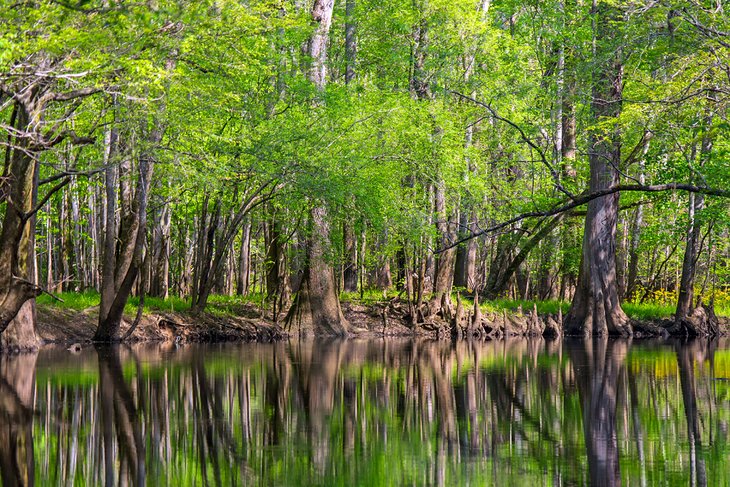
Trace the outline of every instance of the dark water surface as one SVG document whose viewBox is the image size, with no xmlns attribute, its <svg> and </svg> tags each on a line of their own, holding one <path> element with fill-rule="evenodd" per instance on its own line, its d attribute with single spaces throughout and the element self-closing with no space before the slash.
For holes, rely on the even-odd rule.
<svg viewBox="0 0 730 487">
<path fill-rule="evenodd" d="M 38 355 L 0 356 L 0 465 L 2 485 L 81 485 L 455 485 L 730 485 L 728 430 L 730 419 L 730 348 L 728 342 L 555 341 L 513 339 L 501 342 L 456 343 L 400 340 L 197 346 L 138 346 L 83 350 L 79 355 L 63 350 L 43 350 Z"/>
</svg>

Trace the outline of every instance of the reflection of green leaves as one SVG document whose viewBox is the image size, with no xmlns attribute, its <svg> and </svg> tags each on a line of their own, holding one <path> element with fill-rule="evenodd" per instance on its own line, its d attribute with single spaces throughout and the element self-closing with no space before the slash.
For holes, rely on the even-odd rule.
<svg viewBox="0 0 730 487">
<path fill-rule="evenodd" d="M 581 384 L 592 368 L 571 363 L 571 349 L 580 343 L 550 344 L 540 341 L 514 340 L 450 345 L 436 342 L 390 343 L 376 353 L 370 348 L 313 349 L 317 362 L 309 362 L 306 342 L 286 345 L 191 346 L 162 354 L 141 346 L 137 359 L 123 351 L 122 380 L 132 392 L 147 440 L 159 434 L 157 446 L 147 448 L 147 473 L 150 484 L 170 478 L 180 485 L 199 485 L 204 465 L 211 479 L 217 474 L 231 481 L 279 485 L 396 485 L 428 482 L 436 461 L 441 461 L 443 481 L 451 485 L 493 484 L 534 485 L 546 477 L 577 483 L 588 475 Z M 634 342 L 623 361 L 618 393 L 616 430 L 622 479 L 631 484 L 645 477 L 651 484 L 684 483 L 690 478 L 686 460 L 690 448 L 675 346 Z M 53 359 L 41 353 L 36 374 L 37 412 L 33 423 L 39 476 L 60 484 L 67 470 L 45 468 L 46 461 L 68 451 L 68 435 L 79 440 L 79 468 L 101 473 L 102 462 L 96 462 L 92 454 L 103 439 L 88 426 L 99 419 L 92 407 L 100 407 L 97 357 L 85 351 L 80 355 Z M 708 482 L 721 486 L 726 480 L 727 441 L 720 436 L 710 441 L 718 426 L 730 420 L 730 381 L 710 379 L 730 379 L 730 352 L 723 346 L 693 365 L 702 443 L 697 450 L 706 463 Z M 228 442 L 225 431 L 229 431 L 238 455 L 250 464 L 267 467 L 240 471 L 235 461 L 225 461 Z M 331 410 L 309 409 L 322 398 L 306 395 L 315 390 L 332 392 Z M 326 372 L 327 354 L 335 353 L 342 359 L 331 378 Z M 461 450 L 448 450 L 447 432 L 452 426 Z M 203 380 L 209 389 L 204 403 L 199 392 Z M 198 455 L 202 444 L 212 447 L 205 456 Z M 59 416 L 46 424 L 49 411 Z M 54 421 L 76 430 L 55 427 Z M 478 369 L 471 358 L 479 357 Z"/>
</svg>

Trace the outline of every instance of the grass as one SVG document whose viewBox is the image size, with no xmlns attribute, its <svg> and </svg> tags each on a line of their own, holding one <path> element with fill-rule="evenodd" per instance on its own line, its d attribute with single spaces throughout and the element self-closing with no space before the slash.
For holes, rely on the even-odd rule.
<svg viewBox="0 0 730 487">
<path fill-rule="evenodd" d="M 658 303 L 634 303 L 628 302 L 622 304 L 622 307 L 628 316 L 633 319 L 638 320 L 667 319 L 673 315 L 677 306 Z"/>
<path fill-rule="evenodd" d="M 361 292 L 340 292 L 340 301 L 350 303 L 358 303 L 366 305 L 370 305 L 391 299 L 397 296 L 397 292 L 393 290 L 388 291 L 384 293 L 382 290 L 372 289 L 363 290 L 362 299 L 360 293 Z"/>
<path fill-rule="evenodd" d="M 98 307 L 100 300 L 99 294 L 95 291 L 87 291 L 83 292 L 61 292 L 54 295 L 63 301 L 61 302 L 46 294 L 43 294 L 36 299 L 37 304 L 77 311 L 82 311 L 94 307 Z"/>
</svg>

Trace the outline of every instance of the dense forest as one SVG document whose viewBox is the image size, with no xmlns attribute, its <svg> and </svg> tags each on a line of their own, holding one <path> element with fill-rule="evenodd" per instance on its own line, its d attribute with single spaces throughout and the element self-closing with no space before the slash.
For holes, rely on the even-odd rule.
<svg viewBox="0 0 730 487">
<path fill-rule="evenodd" d="M 470 331 L 480 319 L 479 303 L 499 298 L 569 302 L 562 324 L 564 334 L 632 335 L 634 324 L 621 306 L 625 303 L 671 303 L 675 311 L 669 333 L 706 335 L 717 333 L 715 313 L 730 312 L 730 233 L 727 99 L 730 92 L 730 20 L 720 0 L 548 0 L 544 1 L 482 0 L 144 0 L 5 0 L 0 11 L 0 141 L 4 166 L 0 184 L 0 332 L 4 346 L 36 347 L 36 297 L 98 292 L 98 341 L 119 341 L 129 334 L 124 311 L 131 297 L 184 298 L 192 313 L 203 313 L 214 295 L 237 295 L 254 300 L 276 322 L 321 335 L 346 335 L 359 329 L 342 315 L 340 296 L 372 293 L 404 302 L 414 329 L 438 316 Z"/>
</svg>

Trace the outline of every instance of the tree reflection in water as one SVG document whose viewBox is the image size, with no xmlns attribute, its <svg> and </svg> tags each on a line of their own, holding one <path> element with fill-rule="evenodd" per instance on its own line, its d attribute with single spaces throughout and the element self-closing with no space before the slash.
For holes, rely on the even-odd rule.
<svg viewBox="0 0 730 487">
<path fill-rule="evenodd" d="M 730 352 L 726 344 L 702 342 L 664 344 L 606 340 L 552 342 L 513 339 L 505 342 L 361 341 L 330 341 L 207 347 L 120 347 L 89 350 L 75 357 L 64 351 L 43 350 L 41 354 L 0 358 L 0 463 L 3 485 L 49 484 L 54 485 L 450 485 L 457 484 L 650 485 L 659 484 L 728 485 L 730 389 L 724 379 L 730 377 Z"/>
<path fill-rule="evenodd" d="M 608 342 L 608 337 L 594 337 L 578 342 L 568 342 L 567 346 L 578 388 L 582 413 L 584 435 L 591 485 L 600 486 L 609 486 L 620 485 L 620 478 L 618 442 L 616 427 L 617 399 L 619 385 L 619 378 L 622 374 L 628 349 L 628 341 L 623 339 Z"/>
<path fill-rule="evenodd" d="M 32 407 L 34 402 L 36 353 L 30 353 L 14 357 L 0 355 L 0 478 L 3 486 L 8 487 L 33 485 L 35 464 L 33 444 L 32 427 L 33 414 Z"/>
</svg>

